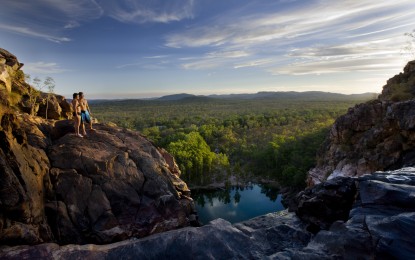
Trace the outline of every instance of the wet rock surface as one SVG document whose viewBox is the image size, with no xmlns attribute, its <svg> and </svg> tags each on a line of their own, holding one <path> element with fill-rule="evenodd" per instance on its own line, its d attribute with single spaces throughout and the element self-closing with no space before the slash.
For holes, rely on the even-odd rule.
<svg viewBox="0 0 415 260">
<path fill-rule="evenodd" d="M 0 257 L 12 259 L 26 259 L 40 256 L 46 259 L 95 259 L 100 258 L 117 259 L 265 259 L 413 259 L 415 255 L 415 207 L 414 202 L 415 190 L 415 168 L 406 168 L 388 172 L 379 172 L 357 178 L 343 177 L 335 179 L 325 185 L 319 185 L 306 192 L 309 200 L 314 197 L 319 199 L 322 203 L 327 202 L 329 207 L 339 207 L 333 203 L 338 199 L 335 194 L 352 193 L 354 199 L 349 213 L 345 220 L 331 218 L 332 224 L 314 234 L 306 230 L 313 218 L 301 220 L 294 213 L 286 211 L 272 213 L 232 225 L 225 220 L 217 219 L 202 227 L 196 228 L 188 227 L 154 235 L 140 239 L 132 239 L 107 245 L 73 245 L 59 246 L 55 244 L 43 244 L 35 246 L 7 247 L 0 248 Z M 333 214 L 328 210 L 324 210 L 328 214 Z"/>
</svg>

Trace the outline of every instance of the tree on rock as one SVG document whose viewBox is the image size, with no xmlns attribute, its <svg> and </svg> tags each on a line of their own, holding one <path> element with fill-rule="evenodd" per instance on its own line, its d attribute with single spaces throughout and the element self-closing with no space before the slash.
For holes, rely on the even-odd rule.
<svg viewBox="0 0 415 260">
<path fill-rule="evenodd" d="M 44 85 L 48 90 L 47 98 L 46 103 L 46 119 L 48 119 L 48 114 L 49 102 L 52 95 L 54 94 L 55 82 L 53 78 L 48 76 L 48 78 L 47 76 L 44 82 Z"/>
</svg>

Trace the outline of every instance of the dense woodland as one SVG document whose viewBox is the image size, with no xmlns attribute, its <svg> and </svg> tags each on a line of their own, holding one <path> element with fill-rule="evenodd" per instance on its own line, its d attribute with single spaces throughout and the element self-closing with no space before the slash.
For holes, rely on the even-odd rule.
<svg viewBox="0 0 415 260">
<path fill-rule="evenodd" d="M 111 122 L 120 126 L 140 131 L 158 146 L 167 149 L 176 159 L 182 172 L 182 178 L 191 185 L 205 185 L 215 182 L 225 182 L 232 178 L 244 181 L 275 180 L 285 185 L 300 187 L 304 186 L 306 172 L 315 164 L 316 153 L 326 136 L 335 119 L 346 112 L 348 108 L 377 96 L 367 95 L 316 97 L 286 97 L 276 96 L 256 98 L 232 98 L 186 97 L 179 100 L 162 99 L 158 100 L 95 101 L 90 104 L 94 116 L 101 122 Z"/>
</svg>

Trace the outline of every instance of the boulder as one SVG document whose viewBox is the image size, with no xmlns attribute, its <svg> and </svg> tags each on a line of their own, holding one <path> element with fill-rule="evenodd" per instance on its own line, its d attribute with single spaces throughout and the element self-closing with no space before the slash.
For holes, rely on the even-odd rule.
<svg viewBox="0 0 415 260">
<path fill-rule="evenodd" d="M 346 221 L 354 201 L 357 194 L 356 184 L 354 179 L 345 177 L 338 177 L 317 185 L 311 188 L 308 188 L 298 194 L 295 199 L 296 201 L 296 208 L 290 208 L 291 211 L 295 211 L 298 217 L 306 223 L 308 223 L 307 229 L 312 232 L 315 233 L 322 229 L 328 229 L 332 223 L 338 220 Z"/>
<path fill-rule="evenodd" d="M 74 135 L 73 120 L 52 121 L 25 114 L 7 114 L 2 116 L 0 134 L 0 176 L 2 180 L 0 184 L 0 241 L 10 245 L 55 242 L 60 244 L 77 243 L 95 243 L 100 244 L 123 240 L 132 237 L 141 237 L 156 233 L 187 226 L 195 222 L 195 210 L 193 201 L 183 191 L 189 191 L 186 184 L 174 173 L 170 171 L 168 164 L 161 153 L 152 143 L 136 132 L 116 127 L 99 124 L 95 125 L 96 131 L 89 133 L 84 139 Z"/>
</svg>

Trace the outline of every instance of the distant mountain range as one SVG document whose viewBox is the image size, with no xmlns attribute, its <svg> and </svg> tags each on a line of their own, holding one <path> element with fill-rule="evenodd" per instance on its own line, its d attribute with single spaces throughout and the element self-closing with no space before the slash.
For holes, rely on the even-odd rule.
<svg viewBox="0 0 415 260">
<path fill-rule="evenodd" d="M 311 101 L 314 100 L 318 101 L 337 100 L 341 101 L 350 100 L 364 101 L 377 98 L 380 93 L 371 93 L 371 92 L 359 94 L 351 94 L 349 95 L 336 93 L 317 91 L 297 92 L 292 91 L 288 92 L 263 92 L 239 94 L 230 94 L 196 95 L 183 93 L 168 95 L 156 98 L 134 99 L 89 99 L 90 104 L 111 101 L 135 101 L 133 100 L 142 101 L 163 101 L 167 102 L 174 101 L 212 101 L 220 99 L 221 100 L 242 100 L 265 99 L 288 100 L 307 100 Z"/>
<path fill-rule="evenodd" d="M 315 91 L 299 92 L 291 91 L 289 92 L 260 92 L 248 94 L 231 94 L 217 95 L 219 94 L 211 95 L 194 95 L 185 93 L 169 95 L 163 96 L 159 98 L 155 98 L 154 100 L 165 101 L 172 101 L 202 99 L 267 99 L 269 98 L 276 99 L 308 100 L 350 100 L 350 99 L 357 100 L 361 99 L 363 100 L 374 99 L 378 97 L 378 93 L 370 93 L 354 94 L 348 95 L 344 94 L 325 92 L 319 91 Z"/>
</svg>

